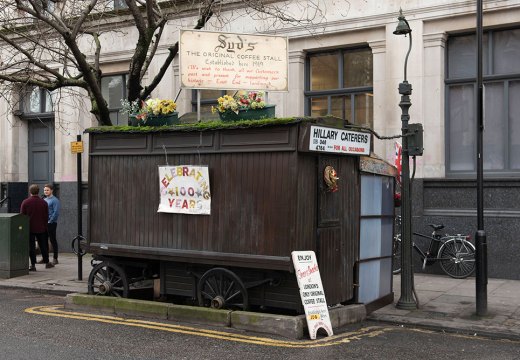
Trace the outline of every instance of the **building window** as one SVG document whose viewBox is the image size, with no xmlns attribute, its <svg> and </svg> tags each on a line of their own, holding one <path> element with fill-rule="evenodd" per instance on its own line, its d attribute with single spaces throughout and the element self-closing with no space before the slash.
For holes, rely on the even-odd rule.
<svg viewBox="0 0 520 360">
<path fill-rule="evenodd" d="M 53 113 L 53 104 L 52 97 L 51 93 L 47 90 L 43 88 L 37 87 L 29 87 L 25 89 L 24 96 L 22 100 L 21 109 L 24 115 L 40 114 Z"/>
<path fill-rule="evenodd" d="M 373 127 L 373 62 L 371 48 L 359 48 L 355 49 L 344 49 L 320 53 L 309 53 L 306 60 L 305 115 L 312 116 L 319 116 L 332 115 L 345 119 L 354 124 Z"/>
<path fill-rule="evenodd" d="M 128 7 L 125 1 L 126 0 L 114 0 L 113 3 L 113 8 L 116 9 L 127 9 Z"/>
<path fill-rule="evenodd" d="M 484 169 L 488 175 L 503 175 L 507 173 L 516 174 L 520 171 L 520 105 L 517 100 L 520 95 L 520 29 L 485 32 L 483 39 L 484 127 L 485 125 L 483 154 Z M 446 83 L 446 171 L 448 175 L 473 175 L 476 170 L 476 145 L 477 127 L 475 115 L 477 98 L 476 77 L 476 35 L 451 36 L 448 40 Z"/>
<path fill-rule="evenodd" d="M 42 1 L 43 8 L 50 14 L 54 12 L 55 11 L 57 7 L 56 5 L 56 1 L 54 1 L 50 0 L 52 1 Z"/>
<path fill-rule="evenodd" d="M 103 98 L 107 101 L 110 113 L 110 119 L 113 125 L 128 125 L 128 114 L 123 114 L 119 112 L 121 108 L 121 100 L 127 98 L 127 93 L 126 84 L 127 78 L 126 74 L 120 74 L 116 75 L 104 76 L 101 81 Z"/>
<path fill-rule="evenodd" d="M 218 98 L 227 95 L 233 96 L 237 93 L 241 94 L 244 90 L 200 90 L 201 94 L 201 113 L 207 113 L 211 112 L 212 106 L 216 106 Z M 195 112 L 197 111 L 197 90 L 192 90 L 192 111 Z"/>
</svg>

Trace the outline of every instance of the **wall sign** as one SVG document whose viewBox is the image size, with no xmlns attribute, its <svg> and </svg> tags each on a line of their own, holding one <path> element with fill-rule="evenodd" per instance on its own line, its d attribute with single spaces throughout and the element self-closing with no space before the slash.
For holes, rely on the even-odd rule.
<svg viewBox="0 0 520 360">
<path fill-rule="evenodd" d="M 293 251 L 291 254 L 302 301 L 304 308 L 310 336 L 311 339 L 316 339 L 316 333 L 321 327 L 327 332 L 328 336 L 332 336 L 333 332 L 321 279 L 315 253 L 312 251 Z"/>
<path fill-rule="evenodd" d="M 288 37 L 243 34 L 216 32 L 189 30 L 180 30 L 180 59 L 181 86 L 185 88 L 205 89 L 288 91 Z"/>
<path fill-rule="evenodd" d="M 370 155 L 370 150 L 371 137 L 370 133 L 350 131 L 340 129 L 316 126 L 310 126 L 310 135 L 309 150 L 323 152 L 363 155 Z"/>
<path fill-rule="evenodd" d="M 211 207 L 211 197 L 208 170 L 208 166 L 180 165 L 175 166 L 159 166 L 159 173 L 160 202 L 158 212 L 190 214 L 197 215 L 203 214 L 210 215 Z"/>
<path fill-rule="evenodd" d="M 69 143 L 71 144 L 71 153 L 75 154 L 79 153 L 83 153 L 83 149 L 84 149 L 83 145 L 83 141 L 77 141 Z"/>
</svg>

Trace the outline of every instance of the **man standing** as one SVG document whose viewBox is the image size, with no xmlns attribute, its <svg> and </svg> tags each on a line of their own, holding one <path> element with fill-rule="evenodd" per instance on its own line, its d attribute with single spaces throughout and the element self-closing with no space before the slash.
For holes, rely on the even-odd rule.
<svg viewBox="0 0 520 360">
<path fill-rule="evenodd" d="M 39 185 L 34 184 L 29 187 L 30 196 L 21 203 L 21 213 L 29 216 L 30 233 L 29 244 L 29 252 L 31 264 L 29 271 L 36 271 L 36 262 L 35 239 L 37 240 L 43 257 L 43 261 L 46 265 L 46 268 L 51 268 L 55 266 L 51 263 L 49 263 L 49 258 L 47 240 L 48 205 L 44 200 L 39 197 Z"/>
<path fill-rule="evenodd" d="M 53 195 L 53 184 L 46 184 L 44 187 L 44 195 L 46 196 L 44 200 L 47 202 L 49 211 L 48 218 L 48 233 L 49 237 L 53 250 L 53 255 L 54 255 L 52 264 L 54 265 L 58 264 L 58 245 L 56 237 L 57 221 L 59 216 L 60 204 L 60 200 Z"/>
</svg>

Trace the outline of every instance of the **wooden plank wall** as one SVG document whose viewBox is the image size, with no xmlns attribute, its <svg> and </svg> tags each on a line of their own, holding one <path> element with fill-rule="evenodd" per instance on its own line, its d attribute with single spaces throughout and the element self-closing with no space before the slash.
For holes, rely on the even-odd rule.
<svg viewBox="0 0 520 360">
<path fill-rule="evenodd" d="M 340 157 L 327 155 L 319 157 L 317 173 L 319 182 L 318 207 L 318 260 L 324 288 L 328 303 L 333 304 L 354 298 L 354 272 L 355 264 L 358 258 L 359 236 L 359 174 L 357 157 Z M 333 166 L 337 172 L 339 188 L 337 192 L 327 192 L 323 182 L 323 171 L 327 165 Z"/>
<path fill-rule="evenodd" d="M 298 124 L 270 129 L 229 130 L 198 133 L 196 136 L 190 133 L 121 134 L 92 133 L 90 150 L 90 244 L 111 248 L 104 253 L 118 256 L 142 257 L 144 253 L 155 254 L 157 249 L 178 249 L 186 252 L 199 252 L 198 255 L 215 256 L 215 254 L 244 254 L 254 256 L 273 256 L 287 259 L 283 269 L 290 270 L 290 252 L 300 248 L 315 249 L 315 154 L 300 155 L 296 150 Z M 211 216 L 156 213 L 159 202 L 158 165 L 208 165 L 212 196 Z M 250 266 L 255 259 L 249 259 L 249 264 L 238 264 L 239 259 L 228 256 L 239 266 Z M 299 191 L 299 178 L 305 179 L 305 192 Z M 168 260 L 168 253 L 160 258 Z M 188 256 L 197 257 L 197 253 L 188 254 Z M 304 197 L 303 206 L 300 197 Z"/>
<path fill-rule="evenodd" d="M 91 224 L 90 235 L 96 242 L 144 247 L 165 248 L 263 255 L 288 256 L 296 238 L 296 217 L 297 189 L 294 183 L 296 164 L 296 153 L 279 152 L 275 153 L 207 154 L 201 156 L 200 163 L 209 165 L 212 202 L 211 216 L 157 213 L 159 194 L 158 165 L 166 165 L 164 156 L 147 157 L 129 156 L 100 156 L 91 162 L 91 171 L 96 174 L 91 185 Z M 169 164 L 199 164 L 198 156 L 190 155 L 169 156 Z"/>
</svg>

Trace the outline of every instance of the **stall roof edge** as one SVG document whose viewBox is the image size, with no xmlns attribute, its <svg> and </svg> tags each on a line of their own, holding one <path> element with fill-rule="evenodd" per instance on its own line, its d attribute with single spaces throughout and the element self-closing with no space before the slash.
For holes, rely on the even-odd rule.
<svg viewBox="0 0 520 360">
<path fill-rule="evenodd" d="M 232 122 L 216 121 L 193 123 L 187 123 L 170 126 L 151 127 L 147 126 L 138 127 L 130 126 L 101 126 L 88 128 L 83 132 L 88 133 L 139 133 L 172 132 L 179 132 L 202 131 L 225 129 L 256 128 L 261 127 L 286 125 L 298 123 L 308 123 L 349 130 L 370 131 L 370 129 L 364 129 L 344 121 L 343 119 L 331 116 L 325 116 L 323 117 L 302 117 L 276 118 L 257 120 L 245 120 Z"/>
</svg>

